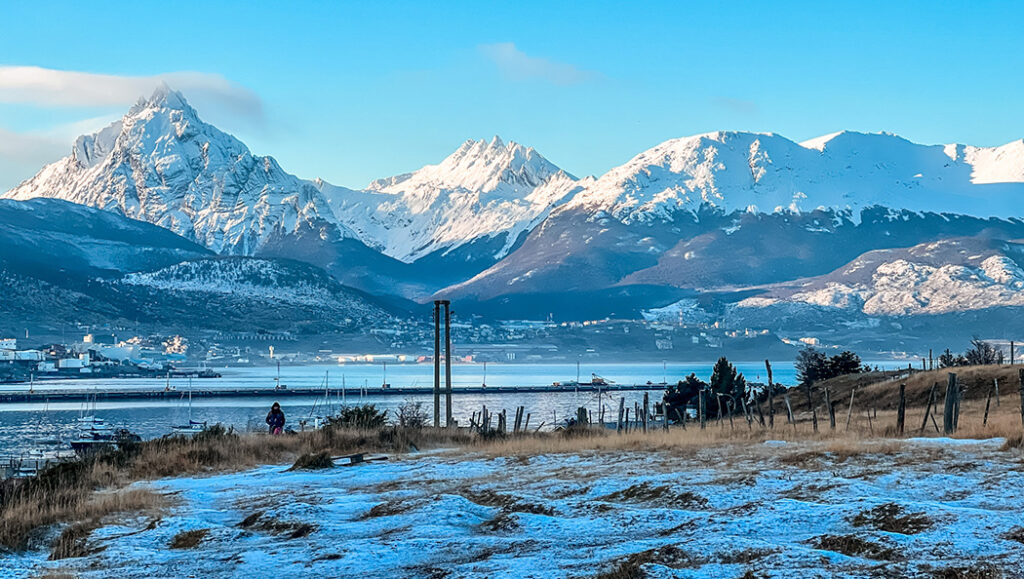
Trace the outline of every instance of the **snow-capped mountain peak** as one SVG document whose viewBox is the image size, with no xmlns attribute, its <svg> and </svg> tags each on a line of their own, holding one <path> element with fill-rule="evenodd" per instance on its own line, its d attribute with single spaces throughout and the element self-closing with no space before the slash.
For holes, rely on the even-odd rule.
<svg viewBox="0 0 1024 579">
<path fill-rule="evenodd" d="M 329 200 L 338 220 L 352 228 L 368 243 L 401 260 L 412 261 L 439 250 L 449 251 L 462 245 L 484 239 L 503 238 L 491 257 L 496 260 L 506 254 L 522 233 L 528 231 L 554 208 L 578 189 L 575 178 L 546 159 L 534 149 L 512 141 L 507 143 L 495 135 L 491 140 L 467 140 L 437 165 L 428 165 L 414 172 L 374 181 L 362 192 L 320 182 L 316 184 Z"/>
<path fill-rule="evenodd" d="M 856 222 L 861 209 L 878 206 L 922 212 L 949 212 L 982 217 L 1020 215 L 1019 200 L 1024 191 L 1024 145 L 1019 141 L 991 148 L 956 145 L 920 145 L 891 133 L 864 133 L 842 131 L 800 143 L 772 133 L 716 132 L 669 140 L 637 155 L 628 162 L 607 172 L 563 208 L 608 213 L 624 222 L 670 219 L 679 211 L 695 213 L 703 207 L 725 211 L 809 211 L 820 207 L 844 211 Z"/>
<path fill-rule="evenodd" d="M 352 233 L 333 224 L 333 217 L 316 187 L 283 171 L 274 158 L 254 156 L 240 140 L 202 121 L 183 95 L 162 84 L 148 99 L 140 99 L 122 119 L 95 133 L 77 138 L 70 155 L 44 168 L 39 174 L 2 196 L 17 199 L 52 197 L 120 212 L 126 216 L 160 225 L 221 253 L 250 254 L 258 250 L 272 234 L 331 224 L 333 235 L 346 236 Z"/>
<path fill-rule="evenodd" d="M 390 193 L 404 193 L 417 190 L 463 190 L 487 193 L 500 189 L 507 193 L 515 193 L 536 187 L 558 174 L 572 178 L 533 149 L 512 141 L 506 144 L 500 137 L 494 136 L 492 140 L 467 140 L 454 152 L 437 165 L 428 165 L 415 172 L 374 181 L 368 186 L 368 190 Z"/>
</svg>

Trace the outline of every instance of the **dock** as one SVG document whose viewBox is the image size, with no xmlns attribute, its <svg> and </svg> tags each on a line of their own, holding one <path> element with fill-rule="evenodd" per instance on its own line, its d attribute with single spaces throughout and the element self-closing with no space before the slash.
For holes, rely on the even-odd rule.
<svg viewBox="0 0 1024 579">
<path fill-rule="evenodd" d="M 62 389 L 15 392 L 0 392 L 0 403 L 71 402 L 91 400 L 104 401 L 137 400 L 176 400 L 188 394 L 187 390 L 171 389 Z M 637 384 L 633 385 L 619 384 L 580 384 L 575 386 L 556 385 L 534 386 L 497 386 L 453 387 L 453 394 L 508 394 L 642 391 L 665 390 L 666 384 Z M 262 398 L 315 397 L 324 395 L 324 388 L 270 388 L 193 388 L 190 395 L 194 398 Z M 432 389 L 423 387 L 344 388 L 344 397 L 431 395 Z M 332 388 L 329 392 L 332 397 L 343 397 L 342 390 Z"/>
</svg>

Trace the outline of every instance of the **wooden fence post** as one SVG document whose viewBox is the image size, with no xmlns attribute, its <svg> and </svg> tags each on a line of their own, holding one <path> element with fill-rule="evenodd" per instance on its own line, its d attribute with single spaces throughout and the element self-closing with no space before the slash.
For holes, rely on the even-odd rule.
<svg viewBox="0 0 1024 579">
<path fill-rule="evenodd" d="M 756 409 L 758 414 L 759 422 L 762 428 L 762 429 L 766 427 L 766 423 L 764 415 L 759 400 L 755 400 Z"/>
<path fill-rule="evenodd" d="M 900 384 L 899 391 L 899 398 L 897 420 L 897 433 L 902 436 L 904 434 L 906 401 L 905 396 L 906 384 Z"/>
<path fill-rule="evenodd" d="M 789 398 L 788 393 L 789 392 L 785 392 L 783 396 L 784 396 L 784 400 L 787 410 L 787 417 L 789 422 L 793 425 L 794 431 L 796 430 L 796 424 Z"/>
<path fill-rule="evenodd" d="M 1019 390 L 1021 402 L 1021 414 L 1022 424 L 1024 424 L 1024 369 L 1019 369 Z"/>
<path fill-rule="evenodd" d="M 705 391 L 702 387 L 698 392 L 698 412 L 700 423 L 700 427 L 703 431 L 706 427 L 706 398 Z M 1024 418 L 1024 410 L 1022 410 L 1022 418 Z M 1024 401 L 1024 394 L 1022 394 L 1022 401 Z"/>
<path fill-rule="evenodd" d="M 768 379 L 768 389 L 769 411 L 769 428 L 774 429 L 774 418 L 775 414 L 774 403 L 774 386 L 771 366 L 769 361 L 765 360 Z"/>
<path fill-rule="evenodd" d="M 953 422 L 954 416 L 956 382 L 956 373 L 949 373 L 948 378 L 944 401 L 943 424 L 943 434 L 948 435 L 954 433 L 954 424 Z M 1024 400 L 1024 394 L 1022 394 L 1022 400 Z"/>
<path fill-rule="evenodd" d="M 835 430 L 836 426 L 835 415 L 834 407 L 830 395 L 830 391 L 827 386 L 824 390 L 825 403 L 827 407 L 830 423 L 830 430 Z"/>
<path fill-rule="evenodd" d="M 955 391 L 953 425 L 954 432 L 958 430 L 959 416 L 960 414 L 961 402 L 963 394 L 963 384 L 957 381 Z"/>
<path fill-rule="evenodd" d="M 649 403 L 648 392 L 645 391 L 643 398 L 643 418 L 642 422 L 643 432 L 646 433 L 648 432 Z"/>
<path fill-rule="evenodd" d="M 930 390 L 925 414 L 920 432 L 922 435 L 926 428 L 933 404 L 935 400 L 935 395 L 938 385 L 936 381 Z"/>
<path fill-rule="evenodd" d="M 992 380 L 994 380 L 994 391 L 996 402 L 997 409 L 1000 406 L 1000 396 L 999 389 L 998 376 Z"/>
<path fill-rule="evenodd" d="M 618 412 L 617 425 L 616 432 L 622 432 L 624 427 L 624 397 L 620 397 Z"/>
<path fill-rule="evenodd" d="M 987 421 L 989 413 L 990 407 L 991 402 L 994 390 L 994 385 L 998 381 L 995 381 L 992 387 L 990 386 L 986 400 L 983 422 L 983 427 L 987 426 Z"/>
<path fill-rule="evenodd" d="M 848 432 L 852 418 L 852 412 L 855 394 L 856 388 L 854 387 L 851 391 L 851 396 L 848 411 L 848 415 L 846 423 L 846 431 Z"/>
</svg>

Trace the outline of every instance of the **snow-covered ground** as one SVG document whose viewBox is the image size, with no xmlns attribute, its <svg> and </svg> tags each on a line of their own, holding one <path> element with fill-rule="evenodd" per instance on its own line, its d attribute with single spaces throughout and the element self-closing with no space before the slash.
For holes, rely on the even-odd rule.
<svg viewBox="0 0 1024 579">
<path fill-rule="evenodd" d="M 84 577 L 244 576 L 428 577 L 587 577 L 608 571 L 628 560 L 640 564 L 650 577 L 739 577 L 751 570 L 756 576 L 804 577 L 930 576 L 938 570 L 987 565 L 1013 578 L 1024 565 L 1024 545 L 1006 537 L 1024 522 L 1024 478 L 1019 451 L 1000 451 L 1001 441 L 969 442 L 933 440 L 876 443 L 862 454 L 810 443 L 776 443 L 658 452 L 591 453 L 514 458 L 443 452 L 396 457 L 388 462 L 324 471 L 285 472 L 285 466 L 268 466 L 238 474 L 159 480 L 152 486 L 175 497 L 177 505 L 147 531 L 148 520 L 134 519 L 106 526 L 93 533 L 94 546 L 106 548 L 86 558 L 47 562 L 45 553 L 0 558 L 0 575 L 22 576 L 60 570 Z M 174 536 L 188 530 L 209 530 L 194 549 L 169 549 Z M 859 549 L 863 554 L 850 556 L 838 551 Z"/>
</svg>

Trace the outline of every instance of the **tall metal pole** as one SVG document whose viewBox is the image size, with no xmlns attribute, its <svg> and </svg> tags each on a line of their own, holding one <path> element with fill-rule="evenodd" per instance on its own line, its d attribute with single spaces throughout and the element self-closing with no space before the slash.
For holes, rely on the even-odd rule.
<svg viewBox="0 0 1024 579">
<path fill-rule="evenodd" d="M 451 347 L 450 324 L 450 301 L 445 300 L 443 301 L 445 317 L 445 384 L 446 406 L 446 427 L 453 427 L 454 425 L 452 414 L 452 391 L 451 368 Z"/>
<path fill-rule="evenodd" d="M 434 300 L 434 332 L 435 336 L 434 345 L 434 386 L 433 391 L 434 413 L 434 427 L 440 427 L 440 357 L 441 353 L 440 348 L 440 301 Z"/>
</svg>

